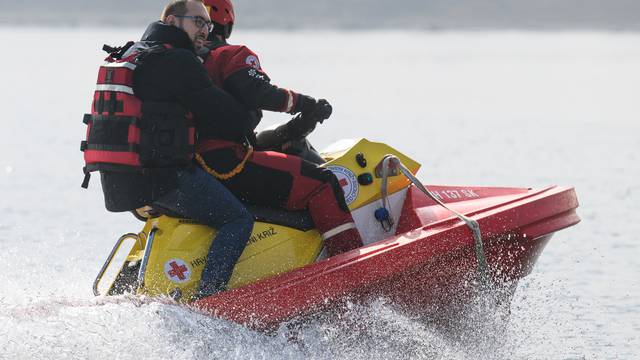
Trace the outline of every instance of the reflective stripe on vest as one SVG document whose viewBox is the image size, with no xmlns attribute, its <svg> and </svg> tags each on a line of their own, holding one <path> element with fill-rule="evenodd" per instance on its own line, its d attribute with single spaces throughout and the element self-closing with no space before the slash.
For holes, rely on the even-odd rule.
<svg viewBox="0 0 640 360">
<path fill-rule="evenodd" d="M 132 87 L 127 86 L 123 85 L 101 84 L 97 84 L 96 86 L 96 90 L 94 91 L 108 91 L 123 92 L 134 96 L 134 92 Z"/>
<path fill-rule="evenodd" d="M 136 69 L 137 65 L 133 63 L 127 62 L 113 62 L 105 61 L 105 63 L 101 66 L 108 68 L 114 68 L 125 67 L 133 71 L 134 70 Z"/>
</svg>

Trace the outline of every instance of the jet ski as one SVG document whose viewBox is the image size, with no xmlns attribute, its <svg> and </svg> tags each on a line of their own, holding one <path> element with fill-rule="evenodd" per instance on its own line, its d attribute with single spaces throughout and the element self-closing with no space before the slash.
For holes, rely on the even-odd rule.
<svg viewBox="0 0 640 360">
<path fill-rule="evenodd" d="M 420 164 L 388 145 L 363 139 L 339 141 L 319 154 L 305 139 L 303 145 L 297 147 L 296 154 L 328 168 L 337 175 L 356 224 L 364 240 L 363 247 L 329 258 L 323 250 L 323 242 L 308 213 L 248 206 L 256 220 L 250 240 L 236 265 L 227 290 L 204 298 L 196 298 L 196 291 L 215 229 L 150 208 L 142 212 L 145 225 L 141 231 L 124 235 L 118 239 L 93 284 L 94 295 L 114 296 L 128 293 L 155 298 L 167 298 L 203 313 L 243 324 L 255 329 L 271 329 L 292 319 L 302 319 L 334 309 L 346 302 L 364 302 L 382 298 L 409 313 L 427 315 L 458 308 L 472 300 L 474 295 L 487 289 L 500 289 L 507 294 L 502 301 L 508 305 L 518 280 L 529 274 L 545 246 L 555 232 L 579 223 L 577 195 L 572 187 L 552 186 L 535 189 L 531 188 L 425 185 L 416 177 Z"/>
</svg>

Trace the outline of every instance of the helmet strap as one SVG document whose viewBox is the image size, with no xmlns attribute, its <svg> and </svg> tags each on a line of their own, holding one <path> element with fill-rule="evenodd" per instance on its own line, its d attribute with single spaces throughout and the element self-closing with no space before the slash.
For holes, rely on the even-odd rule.
<svg viewBox="0 0 640 360">
<path fill-rule="evenodd" d="M 214 22 L 214 27 L 212 32 L 213 34 L 221 36 L 223 40 L 225 40 L 229 38 L 231 34 L 233 27 L 233 23 L 230 23 L 226 25 L 222 25 Z"/>
</svg>

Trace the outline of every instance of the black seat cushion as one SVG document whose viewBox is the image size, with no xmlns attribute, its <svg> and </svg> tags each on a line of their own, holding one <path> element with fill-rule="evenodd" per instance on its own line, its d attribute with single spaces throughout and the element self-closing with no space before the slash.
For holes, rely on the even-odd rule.
<svg viewBox="0 0 640 360">
<path fill-rule="evenodd" d="M 315 225 L 308 211 L 289 211 L 277 208 L 266 207 L 254 205 L 245 204 L 248 210 L 254 217 L 255 221 L 264 222 L 293 228 L 302 231 L 307 231 L 315 228 Z M 177 218 L 183 217 L 170 210 L 158 206 L 154 206 L 150 212 L 153 218 L 161 215 Z M 138 218 L 143 221 L 147 221 L 145 219 Z"/>
</svg>

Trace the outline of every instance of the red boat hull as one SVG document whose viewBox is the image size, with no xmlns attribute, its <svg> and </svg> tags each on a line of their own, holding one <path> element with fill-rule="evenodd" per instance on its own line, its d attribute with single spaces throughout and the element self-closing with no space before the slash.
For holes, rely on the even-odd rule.
<svg viewBox="0 0 640 360">
<path fill-rule="evenodd" d="M 401 218 L 395 235 L 374 244 L 271 278 L 197 301 L 194 306 L 204 312 L 258 329 L 268 329 L 295 317 L 304 316 L 328 309 L 345 301 L 364 301 L 384 297 L 407 311 L 422 314 L 464 304 L 478 288 L 476 284 L 477 265 L 473 249 L 473 236 L 464 223 L 413 187 L 408 190 Z M 494 283 L 510 283 L 529 274 L 538 257 L 554 232 L 573 225 L 580 221 L 575 211 L 579 205 L 573 188 L 551 187 L 539 190 L 516 188 L 494 188 L 430 186 L 430 190 L 451 208 L 475 219 L 480 225 L 486 255 Z"/>
</svg>

